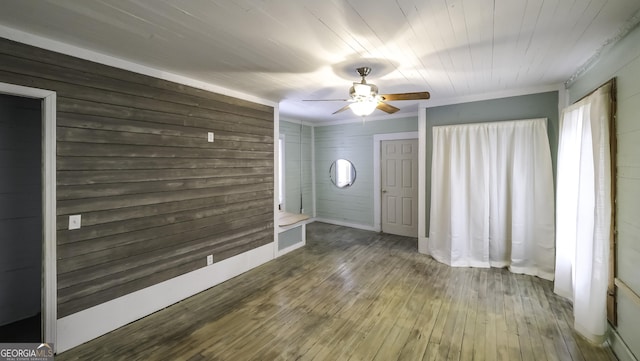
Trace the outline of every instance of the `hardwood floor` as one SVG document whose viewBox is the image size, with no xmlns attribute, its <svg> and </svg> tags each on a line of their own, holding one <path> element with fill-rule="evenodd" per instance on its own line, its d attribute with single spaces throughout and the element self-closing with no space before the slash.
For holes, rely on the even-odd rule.
<svg viewBox="0 0 640 361">
<path fill-rule="evenodd" d="M 382 234 L 320 223 L 307 225 L 307 246 L 161 311 L 57 356 L 56 360 L 397 360 L 616 360 L 609 349 L 593 346 L 572 332 L 571 304 L 552 293 L 552 283 L 533 277 L 513 274 L 503 269 L 450 268 L 416 252 L 416 239 Z"/>
</svg>

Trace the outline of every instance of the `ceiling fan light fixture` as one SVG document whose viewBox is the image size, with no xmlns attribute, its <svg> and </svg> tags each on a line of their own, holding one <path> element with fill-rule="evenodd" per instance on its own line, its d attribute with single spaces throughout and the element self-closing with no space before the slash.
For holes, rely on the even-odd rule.
<svg viewBox="0 0 640 361">
<path fill-rule="evenodd" d="M 353 85 L 354 89 L 353 95 L 361 97 L 367 97 L 371 96 L 372 92 L 371 86 L 367 84 L 362 84 L 356 83 Z"/>
<path fill-rule="evenodd" d="M 360 116 L 365 116 L 369 115 L 376 109 L 378 102 L 374 100 L 366 100 L 364 101 L 359 101 L 351 103 L 349 106 L 355 115 Z"/>
</svg>

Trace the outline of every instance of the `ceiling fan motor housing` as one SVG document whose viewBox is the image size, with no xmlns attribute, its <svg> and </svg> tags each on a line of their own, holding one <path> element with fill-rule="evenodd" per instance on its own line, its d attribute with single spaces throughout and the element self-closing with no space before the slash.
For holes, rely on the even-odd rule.
<svg viewBox="0 0 640 361">
<path fill-rule="evenodd" d="M 365 102 L 378 101 L 378 88 L 376 85 L 367 83 L 365 77 L 370 74 L 372 68 L 368 67 L 360 67 L 355 69 L 362 78 L 360 83 L 354 82 L 352 87 L 350 87 L 349 92 L 351 99 L 357 102 Z"/>
<path fill-rule="evenodd" d="M 352 99 L 356 101 L 366 101 L 377 100 L 378 94 L 378 88 L 376 85 L 372 84 L 353 83 L 353 85 L 349 90 L 349 94 Z"/>
</svg>

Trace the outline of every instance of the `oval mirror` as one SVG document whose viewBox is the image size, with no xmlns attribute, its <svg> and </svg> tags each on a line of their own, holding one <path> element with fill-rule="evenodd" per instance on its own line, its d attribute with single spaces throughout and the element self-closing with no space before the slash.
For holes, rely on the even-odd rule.
<svg viewBox="0 0 640 361">
<path fill-rule="evenodd" d="M 336 187 L 341 188 L 346 188 L 350 186 L 355 182 L 356 176 L 356 172 L 355 168 L 351 162 L 345 159 L 338 159 L 331 164 L 329 172 L 331 181 Z"/>
</svg>

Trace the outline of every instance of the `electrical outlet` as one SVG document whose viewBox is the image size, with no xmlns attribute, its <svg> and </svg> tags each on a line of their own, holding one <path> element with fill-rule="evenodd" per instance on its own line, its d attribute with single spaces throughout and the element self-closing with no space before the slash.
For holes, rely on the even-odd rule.
<svg viewBox="0 0 640 361">
<path fill-rule="evenodd" d="M 214 142 L 214 132 L 208 132 L 208 142 Z"/>
<path fill-rule="evenodd" d="M 70 215 L 69 218 L 68 230 L 80 229 L 81 227 L 81 215 Z"/>
<path fill-rule="evenodd" d="M 207 258 L 207 266 L 209 266 L 213 264 L 213 257 L 212 255 L 208 255 Z"/>
</svg>

